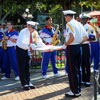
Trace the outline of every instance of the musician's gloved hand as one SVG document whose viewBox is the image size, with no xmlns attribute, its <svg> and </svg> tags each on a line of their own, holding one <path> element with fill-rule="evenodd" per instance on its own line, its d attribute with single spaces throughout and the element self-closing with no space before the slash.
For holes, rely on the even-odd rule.
<svg viewBox="0 0 100 100">
<path fill-rule="evenodd" d="M 65 44 L 61 47 L 64 49 L 66 49 L 67 45 L 66 47 Z"/>
<path fill-rule="evenodd" d="M 32 49 L 33 51 L 36 47 L 37 49 L 37 45 L 33 44 L 30 44 L 30 46 Z"/>
</svg>

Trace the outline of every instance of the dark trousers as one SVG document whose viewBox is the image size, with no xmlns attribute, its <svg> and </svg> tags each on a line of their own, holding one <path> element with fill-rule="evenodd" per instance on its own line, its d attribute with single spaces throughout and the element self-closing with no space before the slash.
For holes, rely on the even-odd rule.
<svg viewBox="0 0 100 100">
<path fill-rule="evenodd" d="M 67 54 L 67 58 L 65 59 L 67 59 L 67 63 L 68 75 L 70 87 L 71 91 L 75 94 L 79 93 L 80 91 L 81 93 L 81 71 L 80 67 L 81 63 L 81 54 L 80 45 L 70 45 L 68 46 L 67 47 L 67 52 L 66 50 Z"/>
<path fill-rule="evenodd" d="M 28 50 L 25 50 L 18 47 L 16 47 L 17 59 L 18 63 L 18 67 L 20 79 L 22 86 L 27 85 L 25 84 L 29 85 L 30 80 L 30 76 L 29 65 L 29 61 Z"/>
<path fill-rule="evenodd" d="M 82 66 L 81 64 L 82 70 L 82 81 L 85 82 L 90 82 L 90 49 L 89 44 L 82 44 Z"/>
</svg>

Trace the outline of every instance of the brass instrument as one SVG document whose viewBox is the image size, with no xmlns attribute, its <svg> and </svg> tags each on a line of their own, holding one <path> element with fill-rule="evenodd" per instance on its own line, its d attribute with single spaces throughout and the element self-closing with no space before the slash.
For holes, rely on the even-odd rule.
<svg viewBox="0 0 100 100">
<path fill-rule="evenodd" d="M 7 43 L 5 37 L 6 36 L 4 32 L 3 34 L 3 38 L 4 38 L 2 41 L 2 48 L 5 50 L 7 50 Z"/>
<path fill-rule="evenodd" d="M 58 44 L 59 42 L 60 44 L 60 41 L 58 37 L 57 39 L 57 35 L 59 28 L 60 27 L 57 27 L 55 33 L 53 37 L 52 43 L 54 46 Z"/>
<path fill-rule="evenodd" d="M 96 33 L 98 33 L 98 26 L 94 25 L 93 27 L 94 27 Z"/>
</svg>

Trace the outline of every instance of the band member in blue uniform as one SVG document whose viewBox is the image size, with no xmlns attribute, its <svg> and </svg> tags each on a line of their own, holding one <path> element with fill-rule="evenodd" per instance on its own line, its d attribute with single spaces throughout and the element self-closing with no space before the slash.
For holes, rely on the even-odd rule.
<svg viewBox="0 0 100 100">
<path fill-rule="evenodd" d="M 91 64 L 93 60 L 94 64 L 94 68 L 93 66 L 94 70 L 98 71 L 96 70 L 98 70 L 99 62 L 99 42 L 98 37 L 99 39 L 99 35 L 98 26 L 97 28 L 92 20 L 91 18 L 90 22 L 91 24 L 89 36 L 90 40 L 91 54 Z"/>
<path fill-rule="evenodd" d="M 90 85 L 90 72 L 91 74 L 90 67 L 90 46 L 88 41 L 84 42 L 82 44 L 82 66 L 81 64 L 82 70 L 82 85 L 86 86 L 87 87 L 91 86 Z M 87 14 L 83 13 L 79 16 L 81 20 L 81 22 L 84 26 L 84 28 L 86 28 L 85 31 L 86 29 L 87 35 L 88 37 L 88 30 L 87 29 L 85 26 L 87 25 L 88 27 L 91 26 L 87 24 L 87 22 L 90 17 L 87 15 Z"/>
<path fill-rule="evenodd" d="M 49 62 L 49 60 L 51 60 L 52 68 L 53 68 L 54 76 L 57 77 L 61 76 L 58 72 L 58 70 L 56 66 L 56 51 L 52 51 L 54 52 L 43 52 L 42 57 L 41 69 L 43 77 L 43 78 L 47 79 L 48 78 L 47 73 L 48 66 Z M 51 43 L 55 32 L 55 28 L 51 26 L 52 22 L 52 19 L 49 15 L 46 19 L 46 25 L 42 30 L 40 33 L 40 36 L 45 44 L 48 45 L 52 45 L 52 43 Z"/>
<path fill-rule="evenodd" d="M 7 31 L 6 24 L 7 23 L 2 23 L 1 33 L 2 32 L 3 33 Z"/>
<path fill-rule="evenodd" d="M 5 51 L 6 53 L 6 57 L 5 72 L 5 76 L 0 79 L 4 80 L 10 78 L 11 70 L 11 66 L 15 74 L 15 80 L 19 80 L 18 68 L 17 61 L 16 52 L 15 48 L 17 39 L 18 37 L 18 35 L 17 30 L 16 32 L 13 28 L 13 25 L 11 21 L 8 21 L 7 24 L 7 28 L 8 28 L 7 32 L 5 32 L 6 37 L 5 38 L 7 41 L 7 50 Z"/>
<path fill-rule="evenodd" d="M 0 64 L 1 72 L 4 73 L 5 72 L 5 68 L 6 58 L 5 60 L 6 56 L 5 51 L 2 47 L 3 34 L 4 33 L 0 32 Z"/>
<path fill-rule="evenodd" d="M 77 97 L 81 95 L 81 72 L 80 68 L 81 64 L 81 49 L 80 44 L 83 40 L 83 37 L 82 30 L 84 30 L 84 28 L 82 24 L 74 19 L 73 16 L 75 13 L 76 15 L 76 12 L 69 10 L 65 10 L 67 11 L 63 11 L 65 17 L 66 23 L 67 21 L 66 28 L 65 39 L 66 43 L 65 41 L 65 46 L 67 46 L 66 49 L 67 47 L 67 52 L 66 50 L 67 55 L 66 60 L 67 58 L 67 63 L 68 75 L 70 87 L 71 91 L 68 92 L 64 95 L 66 96 Z"/>
</svg>

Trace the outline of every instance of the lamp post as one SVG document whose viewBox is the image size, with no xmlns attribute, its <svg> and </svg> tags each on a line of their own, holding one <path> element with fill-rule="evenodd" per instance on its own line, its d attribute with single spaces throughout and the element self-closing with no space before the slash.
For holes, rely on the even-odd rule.
<svg viewBox="0 0 100 100">
<path fill-rule="evenodd" d="M 26 20 L 28 20 L 29 9 L 27 7 L 26 10 L 25 10 L 27 14 Z"/>
</svg>

